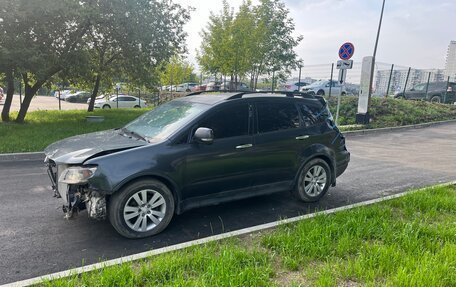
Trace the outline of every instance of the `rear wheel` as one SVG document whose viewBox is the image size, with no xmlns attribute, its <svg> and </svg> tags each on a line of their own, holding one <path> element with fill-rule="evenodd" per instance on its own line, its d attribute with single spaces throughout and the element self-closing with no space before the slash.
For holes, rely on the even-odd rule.
<svg viewBox="0 0 456 287">
<path fill-rule="evenodd" d="M 112 108 L 108 105 L 104 105 L 103 108 L 104 109 L 110 109 Z"/>
<path fill-rule="evenodd" d="M 317 95 L 324 96 L 325 94 L 324 90 L 319 90 L 317 93 Z"/>
<path fill-rule="evenodd" d="M 432 96 L 430 100 L 430 102 L 435 103 L 441 103 L 441 99 L 440 96 Z"/>
<path fill-rule="evenodd" d="M 305 164 L 301 171 L 299 175 L 297 184 L 294 191 L 295 196 L 299 199 L 305 202 L 314 202 L 319 200 L 326 193 L 329 188 L 331 184 L 331 173 L 330 168 L 327 163 L 322 159 L 318 158 L 312 160 Z"/>
<path fill-rule="evenodd" d="M 108 208 L 110 221 L 114 228 L 123 236 L 129 238 L 142 238 L 158 234 L 166 228 L 172 219 L 174 212 L 174 199 L 170 190 L 162 182 L 155 180 L 142 180 L 133 183 L 120 190 L 112 196 Z"/>
<path fill-rule="evenodd" d="M 140 106 L 139 105 L 135 105 L 134 108 L 140 108 Z"/>
</svg>

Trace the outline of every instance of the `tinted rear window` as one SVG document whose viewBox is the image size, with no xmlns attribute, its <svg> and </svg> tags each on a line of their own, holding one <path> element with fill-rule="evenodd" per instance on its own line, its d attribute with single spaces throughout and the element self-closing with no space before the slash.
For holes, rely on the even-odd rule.
<svg viewBox="0 0 456 287">
<path fill-rule="evenodd" d="M 268 103 L 257 103 L 258 119 L 258 129 L 259 133 L 262 133 L 288 129 L 297 128 L 300 126 L 299 115 L 298 111 L 294 103 L 276 103 L 272 104 Z"/>
</svg>

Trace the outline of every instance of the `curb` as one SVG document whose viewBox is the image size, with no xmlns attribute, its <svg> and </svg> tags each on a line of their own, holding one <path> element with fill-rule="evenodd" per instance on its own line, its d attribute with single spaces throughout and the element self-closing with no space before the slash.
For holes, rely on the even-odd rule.
<svg viewBox="0 0 456 287">
<path fill-rule="evenodd" d="M 231 237 L 238 236 L 273 228 L 278 226 L 303 220 L 313 218 L 320 215 L 326 215 L 338 212 L 352 209 L 394 199 L 432 187 L 441 187 L 456 184 L 456 181 L 449 182 L 420 188 L 374 199 L 322 211 L 277 221 L 238 230 L 182 243 L 149 251 L 139 253 L 89 265 L 50 274 L 2 285 L 0 287 L 23 287 L 42 283 L 48 281 L 76 275 L 87 272 L 93 271 L 107 267 L 139 260 L 165 253 L 184 249 L 192 246 L 204 244 L 209 242 L 218 241 Z"/>
<path fill-rule="evenodd" d="M 342 132 L 346 137 L 357 136 L 361 135 L 374 134 L 379 134 L 394 131 L 406 130 L 424 128 L 434 126 L 447 124 L 456 123 L 456 119 L 453 120 L 451 120 L 432 122 L 419 124 L 400 126 L 395 127 L 391 127 L 372 129 L 365 129 L 361 130 L 349 131 Z"/>
<path fill-rule="evenodd" d="M 347 137 L 363 135 L 372 134 L 377 134 L 389 132 L 394 131 L 424 128 L 439 125 L 454 123 L 456 123 L 456 119 L 454 120 L 450 120 L 434 122 L 419 124 L 402 126 L 382 128 L 372 129 L 365 129 L 361 130 L 349 131 L 341 132 Z M 26 152 L 24 153 L 14 153 L 0 154 L 0 162 L 5 161 L 33 161 L 44 160 L 45 156 L 44 152 Z"/>
<path fill-rule="evenodd" d="M 45 157 L 45 156 L 44 152 L 26 152 L 24 153 L 14 153 L 0 154 L 0 162 L 5 161 L 44 161 Z"/>
</svg>

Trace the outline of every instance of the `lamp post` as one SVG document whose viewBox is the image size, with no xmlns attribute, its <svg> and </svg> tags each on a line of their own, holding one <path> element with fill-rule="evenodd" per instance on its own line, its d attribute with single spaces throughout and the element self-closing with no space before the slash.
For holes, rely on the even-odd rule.
<svg viewBox="0 0 456 287">
<path fill-rule="evenodd" d="M 369 84 L 369 86 L 368 95 L 369 101 L 372 94 L 372 87 L 374 70 L 376 57 L 377 50 L 379 38 L 380 33 L 381 29 L 382 22 L 384 9 L 385 4 L 385 0 L 383 0 L 380 18 L 377 33 L 376 38 L 373 55 L 372 62 L 371 72 Z"/>
<path fill-rule="evenodd" d="M 298 92 L 300 91 L 301 85 L 301 72 L 303 65 L 303 61 L 301 58 L 298 62 L 299 68 L 298 84 Z"/>
</svg>

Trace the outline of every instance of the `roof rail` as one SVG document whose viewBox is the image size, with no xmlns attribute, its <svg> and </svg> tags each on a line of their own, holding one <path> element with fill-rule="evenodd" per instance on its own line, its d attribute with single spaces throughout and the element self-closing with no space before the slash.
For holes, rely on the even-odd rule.
<svg viewBox="0 0 456 287">
<path fill-rule="evenodd" d="M 234 94 L 227 98 L 227 100 L 236 99 L 242 98 L 244 95 L 255 94 L 282 94 L 286 96 L 287 97 L 300 97 L 310 99 L 315 99 L 319 101 L 325 106 L 326 102 L 322 96 L 306 93 L 302 92 L 282 91 L 197 91 L 199 92 L 194 92 L 186 95 L 186 96 L 190 96 L 199 95 L 205 93 L 230 93 Z"/>
</svg>

